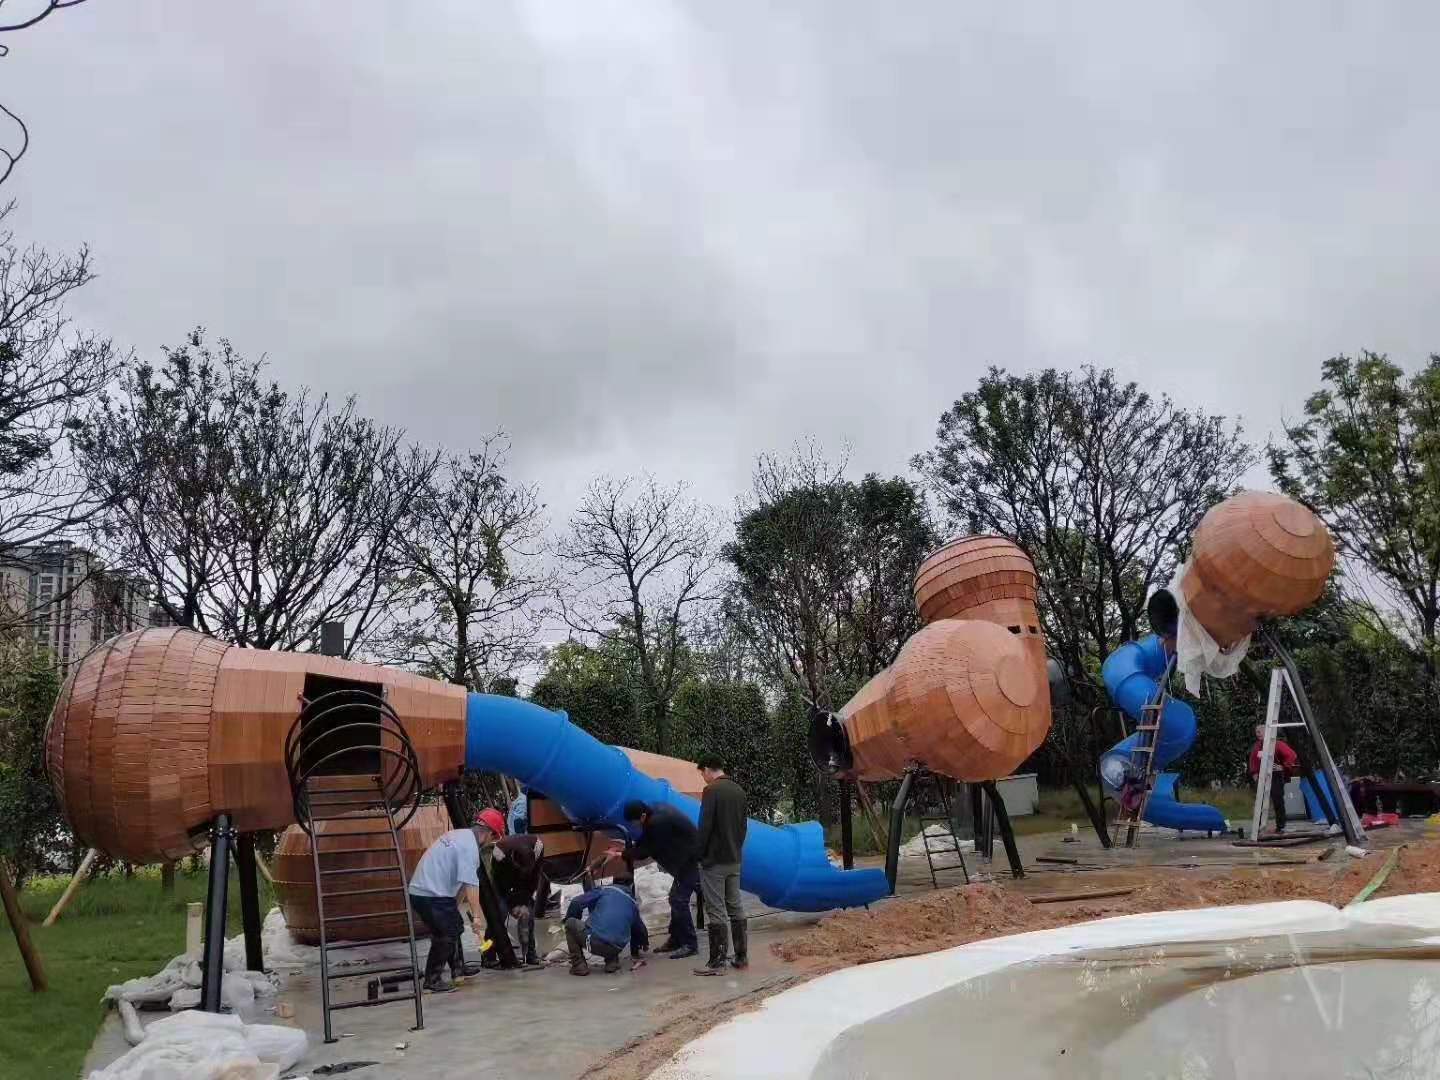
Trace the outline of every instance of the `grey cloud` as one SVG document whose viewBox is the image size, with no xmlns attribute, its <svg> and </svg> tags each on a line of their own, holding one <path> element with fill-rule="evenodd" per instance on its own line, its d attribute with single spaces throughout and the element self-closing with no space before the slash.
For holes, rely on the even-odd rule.
<svg viewBox="0 0 1440 1080">
<path fill-rule="evenodd" d="M 1325 355 L 1368 345 L 1410 360 L 1439 345 L 1432 295 L 1440 264 L 1440 86 L 1426 76 L 1440 16 L 1423 4 L 1229 6 L 1172 3 L 1112 8 L 1064 5 L 645 3 L 176 5 L 140 1 L 79 6 L 18 41 L 0 73 L 36 140 L 10 185 L 31 236 L 52 246 L 91 240 L 103 271 L 80 315 L 147 353 L 198 321 L 283 365 L 286 378 L 361 397 L 365 408 L 428 439 L 463 447 L 469 433 L 505 426 L 518 464 L 561 516 L 592 473 L 650 467 L 724 506 L 745 482 L 754 454 L 812 434 L 828 446 L 852 443 L 856 469 L 897 470 L 930 440 L 937 414 L 988 366 L 1110 364 L 1184 401 L 1236 415 L 1261 439 L 1298 408 Z"/>
</svg>

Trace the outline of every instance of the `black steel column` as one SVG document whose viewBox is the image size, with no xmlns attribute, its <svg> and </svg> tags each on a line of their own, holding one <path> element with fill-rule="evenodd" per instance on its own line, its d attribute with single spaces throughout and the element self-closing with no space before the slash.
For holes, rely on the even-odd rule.
<svg viewBox="0 0 1440 1080">
<path fill-rule="evenodd" d="M 1010 818 L 1004 803 L 993 780 L 987 780 L 984 784 L 987 800 L 998 824 L 1013 877 L 1018 879 L 1025 876 Z"/>
<path fill-rule="evenodd" d="M 886 857 L 886 873 L 891 895 L 895 894 L 898 872 L 898 862 L 905 815 L 910 799 L 911 791 L 917 768 L 910 766 L 905 772 L 892 807 Z"/>
<path fill-rule="evenodd" d="M 1102 844 L 1103 848 L 1107 849 L 1111 848 L 1113 843 L 1109 835 L 1104 816 L 1093 800 L 1083 780 L 1077 778 L 1072 781 L 1073 786 L 1081 800 L 1086 813 Z"/>
<path fill-rule="evenodd" d="M 971 815 L 975 820 L 975 854 L 987 859 L 995 857 L 995 816 L 989 807 L 989 799 L 985 798 L 985 783 L 971 783 Z"/>
<path fill-rule="evenodd" d="M 839 782 L 842 859 L 843 870 L 851 870 L 854 866 L 852 799 L 852 782 L 842 778 Z"/>
<path fill-rule="evenodd" d="M 211 847 L 205 921 L 205 938 L 202 956 L 202 992 L 200 1010 L 219 1013 L 221 1007 L 221 997 L 224 957 L 230 848 L 234 835 L 230 815 L 222 811 L 214 820 L 211 832 Z"/>
<path fill-rule="evenodd" d="M 262 940 L 262 932 L 254 839 L 252 834 L 244 833 L 238 837 L 235 848 L 235 856 L 238 872 L 242 918 L 248 971 L 264 972 Z"/>
</svg>

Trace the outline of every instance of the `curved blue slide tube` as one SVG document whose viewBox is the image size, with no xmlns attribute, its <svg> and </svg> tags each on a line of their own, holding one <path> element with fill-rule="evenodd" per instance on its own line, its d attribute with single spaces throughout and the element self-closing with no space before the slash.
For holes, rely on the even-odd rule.
<svg viewBox="0 0 1440 1080">
<path fill-rule="evenodd" d="M 472 693 L 467 704 L 466 766 L 470 769 L 495 771 L 508 775 L 556 800 L 574 822 L 624 827 L 623 808 L 630 801 L 672 804 L 698 823 L 699 801 L 675 791 L 668 781 L 652 778 L 635 767 L 623 751 L 603 743 L 570 722 L 567 715 L 516 698 Z M 828 861 L 822 828 L 815 821 L 778 827 L 751 819 L 742 854 L 741 886 L 772 907 L 808 912 L 866 905 L 888 895 L 889 885 L 883 869 L 841 871 Z"/>
<path fill-rule="evenodd" d="M 1102 665 L 1102 679 L 1114 705 L 1135 722 L 1140 722 L 1144 707 L 1154 699 L 1169 661 L 1160 638 L 1154 634 L 1119 646 Z M 1227 826 L 1218 808 L 1204 804 L 1179 802 L 1174 791 L 1179 774 L 1159 771 L 1143 818 L 1153 825 L 1180 830 L 1223 832 Z M 1187 703 L 1171 697 L 1162 714 L 1155 751 L 1155 768 L 1160 771 L 1183 756 L 1195 742 L 1197 724 L 1194 711 Z M 1129 753 L 1140 737 L 1134 732 L 1109 750 L 1101 759 L 1101 778 L 1107 789 L 1117 793 L 1131 764 Z"/>
</svg>

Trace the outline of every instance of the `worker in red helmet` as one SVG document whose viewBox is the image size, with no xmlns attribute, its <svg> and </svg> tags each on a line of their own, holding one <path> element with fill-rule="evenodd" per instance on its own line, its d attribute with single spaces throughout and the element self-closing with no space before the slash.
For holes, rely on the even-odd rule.
<svg viewBox="0 0 1440 1080">
<path fill-rule="evenodd" d="M 486 826 L 494 838 L 506 836 L 507 830 L 504 816 L 496 808 L 487 808 L 480 811 L 476 817 L 476 824 Z"/>
<path fill-rule="evenodd" d="M 424 989 L 433 992 L 446 992 L 455 988 L 444 976 L 445 968 L 449 965 L 453 978 L 466 974 L 461 943 L 463 928 L 459 905 L 462 895 L 474 925 L 478 925 L 481 918 L 478 878 L 483 851 L 496 841 L 495 824 L 482 813 L 471 828 L 450 830 L 437 839 L 424 853 L 410 878 L 408 889 L 410 906 L 431 932 L 431 940 L 424 978 Z M 503 832 L 504 822 L 500 819 L 497 827 Z"/>
</svg>

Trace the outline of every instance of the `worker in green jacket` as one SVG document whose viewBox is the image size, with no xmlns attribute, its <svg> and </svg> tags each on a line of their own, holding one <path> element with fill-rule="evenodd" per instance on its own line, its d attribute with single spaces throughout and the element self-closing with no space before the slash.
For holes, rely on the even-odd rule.
<svg viewBox="0 0 1440 1080">
<path fill-rule="evenodd" d="M 696 763 L 707 784 L 702 796 L 698 830 L 702 893 L 708 929 L 709 957 L 706 966 L 694 970 L 695 975 L 714 976 L 724 973 L 732 938 L 734 949 L 733 966 L 738 969 L 748 968 L 748 928 L 740 897 L 740 877 L 742 854 L 748 823 L 745 791 L 726 775 L 719 755 L 706 753 Z"/>
</svg>

